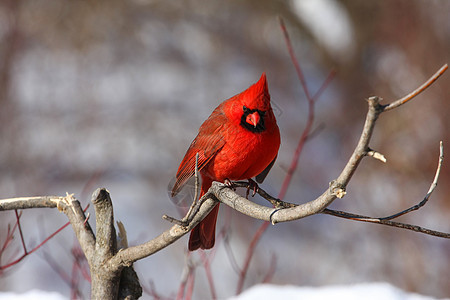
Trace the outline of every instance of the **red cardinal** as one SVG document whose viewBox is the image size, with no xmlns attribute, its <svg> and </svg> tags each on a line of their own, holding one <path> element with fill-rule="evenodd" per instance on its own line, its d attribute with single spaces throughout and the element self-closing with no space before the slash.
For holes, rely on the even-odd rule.
<svg viewBox="0 0 450 300">
<path fill-rule="evenodd" d="M 196 153 L 199 153 L 198 167 L 202 180 L 200 198 L 207 192 L 213 181 L 223 182 L 227 180 L 246 180 L 256 176 L 256 181 L 261 183 L 275 162 L 280 144 L 280 133 L 271 106 L 269 93 L 265 73 L 263 73 L 259 81 L 241 93 L 221 103 L 201 126 L 198 134 L 189 147 L 179 167 L 176 177 L 176 181 L 172 191 L 172 196 L 176 195 L 189 178 L 194 175 Z M 189 250 L 193 251 L 199 248 L 204 249 L 209 249 L 213 247 L 215 242 L 215 229 L 219 206 L 218 204 L 191 232 L 189 242 Z"/>
</svg>

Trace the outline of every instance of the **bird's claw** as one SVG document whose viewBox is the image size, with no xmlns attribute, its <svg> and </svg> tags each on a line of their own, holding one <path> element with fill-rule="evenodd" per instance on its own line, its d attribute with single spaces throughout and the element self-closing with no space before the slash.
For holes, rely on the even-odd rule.
<svg viewBox="0 0 450 300">
<path fill-rule="evenodd" d="M 249 195 L 250 189 L 254 192 L 252 192 L 252 196 L 253 198 L 256 194 L 259 188 L 258 184 L 253 180 L 252 179 L 248 179 L 248 183 L 246 195 L 247 200 Z"/>
<path fill-rule="evenodd" d="M 230 179 L 226 178 L 224 181 L 224 184 L 229 188 L 235 191 L 236 190 L 236 186 L 235 185 Z"/>
<path fill-rule="evenodd" d="M 247 200 L 250 193 L 250 190 L 252 190 L 252 197 L 254 197 L 258 191 L 259 187 L 257 183 L 253 180 L 252 179 L 248 179 L 248 181 L 246 195 Z M 236 184 L 229 179 L 228 178 L 224 180 L 224 185 L 231 189 L 235 191 L 236 189 Z M 238 183 L 240 183 L 239 181 Z"/>
</svg>

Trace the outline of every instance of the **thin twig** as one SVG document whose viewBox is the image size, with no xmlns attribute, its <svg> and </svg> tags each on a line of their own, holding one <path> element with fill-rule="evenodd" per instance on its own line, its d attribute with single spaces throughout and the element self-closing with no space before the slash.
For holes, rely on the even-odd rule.
<svg viewBox="0 0 450 300">
<path fill-rule="evenodd" d="M 198 200 L 199 194 L 199 189 L 200 183 L 198 167 L 199 154 L 197 151 L 195 159 L 195 169 L 194 173 L 195 183 L 195 189 L 193 201 L 191 206 L 186 215 L 186 220 L 190 220 L 192 217 L 193 212 L 196 213 L 197 211 L 194 212 L 194 207 L 196 207 L 196 205 L 199 199 Z"/>
<path fill-rule="evenodd" d="M 255 211 L 265 209 L 263 220 L 269 219 L 273 217 L 274 213 L 280 213 L 303 207 L 303 211 L 300 212 L 305 216 L 318 213 L 333 215 L 339 217 L 358 221 L 375 223 L 407 229 L 427 234 L 444 238 L 450 238 L 450 234 L 429 229 L 409 224 L 389 221 L 392 219 L 413 211 L 418 209 L 425 205 L 430 198 L 437 184 L 443 161 L 443 146 L 441 142 L 440 147 L 440 152 L 438 166 L 432 183 L 424 199 L 418 204 L 406 210 L 388 217 L 379 218 L 375 218 L 362 215 L 357 215 L 352 213 L 332 210 L 325 207 L 319 211 L 314 208 L 312 212 L 309 212 L 310 207 L 304 204 L 298 205 L 292 204 L 294 208 L 280 209 L 269 209 L 264 206 L 260 206 L 242 197 L 236 196 L 238 198 L 234 198 L 229 195 L 224 197 L 215 191 L 224 191 L 225 186 L 214 183 L 210 192 L 217 193 L 217 197 L 222 200 L 222 202 L 246 214 L 248 213 L 240 208 L 243 207 L 252 207 L 247 211 L 252 211 L 252 214 L 248 214 L 251 216 L 256 217 Z M 264 222 L 261 226 L 251 243 L 246 258 L 244 267 L 240 274 L 246 274 L 249 259 L 256 244 L 261 235 L 260 232 L 263 232 L 267 227 L 268 222 Z M 284 220 L 277 219 L 276 221 L 286 221 L 291 220 L 287 218 Z M 260 192 L 263 190 L 260 187 L 258 193 L 265 194 Z M 337 183 L 332 183 L 332 190 L 335 185 Z M 294 218 L 300 218 L 296 214 Z M 230 202 L 225 200 L 230 198 Z M 220 188 L 216 188 L 219 186 L 223 186 Z M 229 188 L 228 192 L 232 192 Z M 266 215 L 270 213 L 270 216 Z"/>
<path fill-rule="evenodd" d="M 210 289 L 211 295 L 211 299 L 217 299 L 217 295 L 212 274 L 210 264 L 210 260 L 212 258 L 207 255 L 206 255 L 204 251 L 200 251 L 199 253 L 205 270 L 208 282 Z"/>
<path fill-rule="evenodd" d="M 210 288 L 211 292 L 211 296 L 213 300 L 217 298 L 216 289 L 215 287 L 211 269 L 211 261 L 213 261 L 219 247 L 214 247 L 214 248 L 207 252 L 202 250 L 198 252 L 201 258 L 201 261 L 205 270 Z M 228 221 L 222 228 L 216 237 L 216 245 L 219 245 L 222 240 L 225 239 L 226 234 L 229 230 L 230 224 Z"/>
<path fill-rule="evenodd" d="M 426 195 L 423 200 L 419 203 L 407 209 L 395 214 L 385 217 L 381 217 L 377 218 L 360 215 L 355 214 L 347 212 L 333 210 L 329 209 L 325 209 L 322 213 L 332 215 L 338 217 L 357 221 L 374 223 L 406 229 L 415 231 L 439 237 L 446 238 L 450 238 L 450 234 L 428 229 L 418 226 L 405 223 L 389 221 L 411 212 L 419 209 L 425 205 L 428 201 L 437 185 L 443 162 L 444 157 L 444 153 L 443 144 L 441 140 L 440 145 L 440 152 L 438 162 L 438 164 L 434 178 Z"/>
<path fill-rule="evenodd" d="M 388 220 L 384 220 L 379 218 L 374 218 L 362 215 L 359 215 L 347 212 L 339 211 L 325 208 L 321 213 L 330 215 L 350 220 L 365 222 L 390 226 L 399 228 L 406 229 L 430 235 L 443 238 L 450 238 L 450 233 L 446 233 L 428 229 L 418 226 L 405 223 L 396 222 Z"/>
<path fill-rule="evenodd" d="M 188 251 L 185 254 L 185 265 L 182 272 L 181 281 L 178 290 L 176 298 L 176 300 L 182 300 L 190 277 L 193 272 L 194 268 L 195 270 L 195 265 L 192 260 L 191 255 L 192 252 Z"/>
<path fill-rule="evenodd" d="M 299 63 L 294 52 L 292 44 L 287 30 L 284 21 L 282 17 L 281 16 L 277 19 L 279 19 L 279 23 L 284 36 L 285 42 L 292 62 L 296 70 L 299 79 L 306 97 L 308 100 L 308 102 L 313 102 L 313 98 L 311 96 L 308 87 L 307 89 L 307 84 L 301 68 Z"/>
<path fill-rule="evenodd" d="M 395 101 L 384 107 L 384 111 L 388 111 L 393 109 L 409 101 L 422 92 L 438 79 L 448 68 L 448 64 L 445 64 L 432 76 L 424 83 L 416 89 L 407 95 L 402 98 Z"/>
<path fill-rule="evenodd" d="M 6 237 L 1 249 L 0 250 L 0 275 L 3 268 L 2 264 L 1 266 L 2 255 L 4 254 L 5 250 L 12 242 L 14 238 L 14 233 L 18 225 L 17 220 L 16 221 L 11 229 L 11 227 L 9 223 L 7 227 L 7 232 Z"/>
<path fill-rule="evenodd" d="M 195 159 L 195 170 L 194 174 L 195 180 L 195 188 L 194 201 L 196 201 L 198 200 L 199 192 L 199 184 L 200 184 L 199 180 L 198 163 L 199 158 L 199 154 L 197 151 Z"/>
<path fill-rule="evenodd" d="M 24 254 L 23 254 L 18 258 L 11 262 L 7 264 L 2 266 L 0 264 L 0 270 L 3 270 L 8 268 L 18 263 L 24 259 L 27 256 L 31 254 L 40 248 L 56 235 L 69 225 L 70 225 L 70 222 L 66 223 L 51 234 L 35 247 L 29 251 L 27 251 L 24 241 L 22 241 L 24 249 Z M 82 211 L 86 211 L 89 206 L 88 204 L 87 207 Z"/>
<path fill-rule="evenodd" d="M 22 213 L 19 214 L 17 209 L 14 209 L 16 218 L 20 237 L 22 245 L 25 255 L 27 254 L 27 248 L 25 243 L 23 234 L 20 221 L 20 216 L 21 218 Z"/>
<path fill-rule="evenodd" d="M 189 275 L 188 280 L 186 296 L 185 300 L 191 300 L 192 298 L 193 293 L 194 289 L 195 277 L 195 275 L 192 271 Z"/>
<path fill-rule="evenodd" d="M 426 195 L 422 201 L 418 204 L 411 207 L 403 211 L 387 217 L 379 218 L 381 220 L 391 220 L 408 213 L 419 209 L 427 203 L 437 185 L 437 184 L 441 170 L 442 162 L 443 164 L 444 154 L 443 144 L 441 140 L 440 145 L 440 152 L 437 169 L 436 170 L 435 176 Z"/>
<path fill-rule="evenodd" d="M 166 215 L 166 214 L 162 216 L 163 219 L 168 221 L 174 224 L 185 227 L 189 225 L 190 222 L 197 213 L 202 203 L 201 202 L 198 198 L 199 196 L 199 188 L 200 182 L 198 168 L 198 161 L 199 155 L 200 154 L 196 153 L 195 172 L 194 171 L 195 183 L 195 188 L 194 197 L 190 207 L 188 211 L 185 216 L 180 220 L 170 216 Z"/>
<path fill-rule="evenodd" d="M 161 217 L 165 220 L 173 224 L 174 224 L 185 227 L 189 224 L 186 221 L 177 219 L 168 215 L 165 214 Z"/>
<path fill-rule="evenodd" d="M 263 222 L 256 232 L 247 250 L 246 257 L 244 263 L 244 265 L 240 273 L 239 279 L 237 287 L 236 294 L 240 294 L 241 293 L 243 289 L 244 283 L 248 270 L 248 269 L 256 247 L 260 239 L 263 234 L 267 229 L 270 224 L 270 222 Z"/>
<path fill-rule="evenodd" d="M 61 266 L 60 262 L 56 262 L 53 257 L 53 256 L 48 253 L 44 251 L 43 253 L 43 257 L 44 259 L 53 271 L 58 274 L 58 275 L 62 280 L 64 282 L 70 287 L 71 287 L 71 291 L 72 293 L 76 293 L 80 299 L 84 297 L 79 289 L 72 286 L 72 281 L 70 277 L 64 270 Z"/>
</svg>

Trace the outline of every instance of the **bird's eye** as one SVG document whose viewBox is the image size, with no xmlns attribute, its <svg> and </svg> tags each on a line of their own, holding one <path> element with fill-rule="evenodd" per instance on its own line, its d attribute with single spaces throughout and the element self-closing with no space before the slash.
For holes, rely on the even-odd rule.
<svg viewBox="0 0 450 300">
<path fill-rule="evenodd" d="M 244 104 L 243 109 L 243 111 L 246 112 L 250 111 L 249 110 Z"/>
</svg>

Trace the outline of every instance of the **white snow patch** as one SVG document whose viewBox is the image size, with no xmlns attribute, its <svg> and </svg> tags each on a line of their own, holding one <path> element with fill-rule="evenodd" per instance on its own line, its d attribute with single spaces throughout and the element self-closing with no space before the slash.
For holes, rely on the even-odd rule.
<svg viewBox="0 0 450 300">
<path fill-rule="evenodd" d="M 254 286 L 235 297 L 229 298 L 229 300 L 253 300 L 276 299 L 305 299 L 312 300 L 333 299 L 358 300 L 362 299 L 369 300 L 377 300 L 381 299 L 388 300 L 429 300 L 436 299 L 427 296 L 423 296 L 418 294 L 408 293 L 387 283 L 365 283 L 361 284 L 328 286 L 318 287 L 302 287 L 287 285 L 283 286 L 270 284 L 263 284 Z"/>
<path fill-rule="evenodd" d="M 55 300 L 65 300 L 69 297 L 66 297 L 56 292 L 43 291 L 39 290 L 32 290 L 25 293 L 4 292 L 0 292 L 0 300 L 34 300 L 38 299 Z"/>
</svg>

